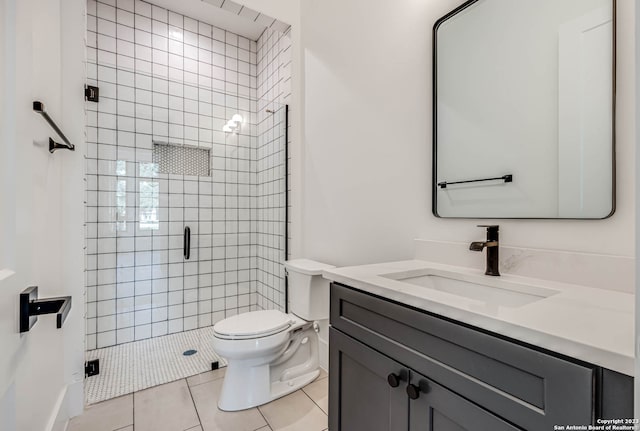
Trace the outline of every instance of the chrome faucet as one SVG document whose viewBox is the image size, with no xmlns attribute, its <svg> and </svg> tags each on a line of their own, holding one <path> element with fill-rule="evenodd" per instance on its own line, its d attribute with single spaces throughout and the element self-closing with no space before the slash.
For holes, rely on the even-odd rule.
<svg viewBox="0 0 640 431">
<path fill-rule="evenodd" d="M 499 225 L 478 225 L 478 227 L 487 227 L 487 237 L 485 242 L 472 242 L 469 247 L 469 250 L 481 252 L 485 247 L 487 248 L 486 255 L 486 266 L 485 275 L 495 276 L 499 276 Z"/>
</svg>

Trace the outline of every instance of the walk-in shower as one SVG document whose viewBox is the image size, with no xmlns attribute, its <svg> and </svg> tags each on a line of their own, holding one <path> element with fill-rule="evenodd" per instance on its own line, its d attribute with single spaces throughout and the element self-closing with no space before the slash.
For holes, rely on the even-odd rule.
<svg viewBox="0 0 640 431">
<path fill-rule="evenodd" d="M 86 102 L 87 115 L 86 236 L 86 346 L 88 359 L 101 358 L 101 369 L 113 374 L 97 385 L 87 381 L 89 403 L 207 370 L 218 360 L 210 347 L 211 325 L 228 316 L 258 309 L 285 309 L 286 298 L 284 272 L 287 208 L 287 106 L 290 84 L 290 41 L 287 29 L 266 28 L 256 41 L 144 2 L 88 1 L 88 85 L 99 87 L 99 102 Z M 196 354 L 182 356 L 185 350 L 198 350 Z"/>
</svg>

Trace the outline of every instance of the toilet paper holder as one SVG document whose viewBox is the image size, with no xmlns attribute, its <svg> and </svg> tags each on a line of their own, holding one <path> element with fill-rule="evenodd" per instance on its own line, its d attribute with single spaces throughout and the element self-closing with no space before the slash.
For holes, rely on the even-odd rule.
<svg viewBox="0 0 640 431">
<path fill-rule="evenodd" d="M 20 293 L 19 309 L 20 329 L 21 333 L 29 331 L 34 326 L 37 321 L 37 316 L 45 314 L 56 314 L 56 327 L 61 328 L 71 308 L 72 299 L 71 296 L 58 297 L 43 299 L 38 299 L 38 286 L 30 286 Z"/>
</svg>

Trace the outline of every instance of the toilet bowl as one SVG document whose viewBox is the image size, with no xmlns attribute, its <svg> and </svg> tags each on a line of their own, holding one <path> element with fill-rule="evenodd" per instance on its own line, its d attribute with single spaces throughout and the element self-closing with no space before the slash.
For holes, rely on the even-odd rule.
<svg viewBox="0 0 640 431">
<path fill-rule="evenodd" d="M 320 373 L 318 353 L 318 326 L 313 320 L 328 318 L 328 304 L 329 282 L 321 277 L 322 270 L 332 266 L 304 259 L 299 259 L 284 263 L 291 278 L 289 283 L 290 313 L 273 310 L 252 311 L 227 318 L 214 325 L 213 349 L 222 357 L 226 359 L 228 363 L 218 403 L 220 409 L 226 411 L 238 411 L 264 404 L 295 391 L 316 379 Z"/>
</svg>

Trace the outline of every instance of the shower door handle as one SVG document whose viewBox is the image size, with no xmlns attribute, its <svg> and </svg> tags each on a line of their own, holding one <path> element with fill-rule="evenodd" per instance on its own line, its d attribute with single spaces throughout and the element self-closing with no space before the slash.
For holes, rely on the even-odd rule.
<svg viewBox="0 0 640 431">
<path fill-rule="evenodd" d="M 185 226 L 184 230 L 183 249 L 183 253 L 185 260 L 189 260 L 190 256 L 190 248 L 191 232 L 189 227 Z"/>
</svg>

